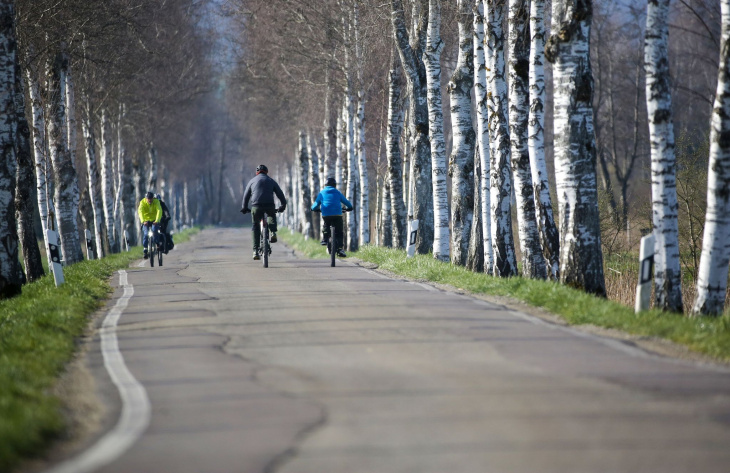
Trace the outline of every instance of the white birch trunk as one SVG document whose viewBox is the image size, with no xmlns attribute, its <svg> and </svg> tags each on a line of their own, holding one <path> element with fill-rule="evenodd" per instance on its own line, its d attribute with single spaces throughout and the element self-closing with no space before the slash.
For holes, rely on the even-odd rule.
<svg viewBox="0 0 730 473">
<path fill-rule="evenodd" d="M 332 126 L 332 117 L 331 108 L 332 92 L 329 63 L 328 65 L 325 83 L 326 88 L 325 97 L 324 125 L 323 140 L 323 153 L 321 161 L 322 177 L 325 180 L 331 177 L 335 177 L 334 171 L 333 154 L 333 136 L 336 136 L 336 131 Z"/>
<path fill-rule="evenodd" d="M 546 58 L 553 63 L 554 99 L 554 141 L 557 190 L 560 212 L 560 278 L 562 283 L 605 297 L 605 284 L 604 280 L 595 164 L 596 154 L 592 104 L 593 94 L 593 78 L 591 69 L 589 40 L 592 17 L 592 5 L 588 3 L 574 4 L 567 0 L 555 0 L 552 6 L 552 33 L 546 47 Z"/>
<path fill-rule="evenodd" d="M 346 132 L 343 117 L 343 113 L 337 113 L 336 136 L 336 156 L 334 170 L 334 176 L 337 182 L 338 187 L 343 188 L 345 181 L 343 177 L 343 152 L 345 148 L 344 144 L 345 140 L 344 136 Z"/>
<path fill-rule="evenodd" d="M 490 196 L 490 164 L 488 111 L 487 106 L 487 93 L 486 64 L 484 46 L 485 39 L 484 28 L 484 10 L 482 0 L 475 0 L 474 17 L 474 85 L 477 120 L 477 130 L 476 137 L 481 169 L 480 186 L 482 233 L 484 256 L 484 271 L 489 274 L 493 274 L 493 255 L 491 235 Z"/>
<path fill-rule="evenodd" d="M 37 200 L 46 252 L 48 253 L 48 234 L 47 236 L 49 209 L 49 202 L 47 189 L 48 185 L 48 157 L 45 133 L 45 121 L 36 61 L 33 57 L 35 53 L 33 47 L 29 44 L 26 60 L 27 65 L 26 72 L 32 115 L 33 150 L 34 154 L 37 196 Z M 49 262 L 50 258 L 47 253 Z"/>
<path fill-rule="evenodd" d="M 457 13 L 459 36 L 459 50 L 456 67 L 449 81 L 448 88 L 451 103 L 452 143 L 452 150 L 449 160 L 449 173 L 452 178 L 451 218 L 452 230 L 452 264 L 466 265 L 474 208 L 474 151 L 475 135 L 472 124 L 471 105 L 471 90 L 473 83 L 473 15 L 468 0 L 457 0 Z"/>
<path fill-rule="evenodd" d="M 444 139 L 441 82 L 441 55 L 444 45 L 440 35 L 441 15 L 441 0 L 429 0 L 429 15 L 426 47 L 423 58 L 426 73 L 428 105 L 430 147 L 431 154 L 433 195 L 434 230 L 433 253 L 434 258 L 443 261 L 450 261 L 450 235 L 447 178 L 446 148 Z"/>
<path fill-rule="evenodd" d="M 530 21 L 530 36 L 531 34 L 529 83 L 530 93 L 530 106 L 528 124 L 528 145 L 537 221 L 541 245 L 548 267 L 548 275 L 555 280 L 559 280 L 559 236 L 553 212 L 547 169 L 545 159 L 544 125 L 546 93 L 544 67 L 545 28 L 545 0 L 531 0 Z"/>
<path fill-rule="evenodd" d="M 143 177 L 143 172 L 144 174 L 142 158 L 138 153 L 133 161 L 133 176 L 134 198 L 134 206 L 132 210 L 134 216 L 135 234 L 137 235 L 136 242 L 141 245 L 142 240 L 142 234 L 141 223 L 137 209 L 137 207 L 143 196 L 145 191 L 143 186 L 146 181 Z"/>
<path fill-rule="evenodd" d="M 72 163 L 67 140 L 65 105 L 66 96 L 65 89 L 66 82 L 65 77 L 69 59 L 62 43 L 61 50 L 55 56 L 52 64 L 49 64 L 49 96 L 47 129 L 49 141 L 50 156 L 54 175 L 54 198 L 57 211 L 56 218 L 61 239 L 61 248 L 65 266 L 83 260 L 83 253 L 81 247 L 78 229 L 77 220 L 80 196 L 76 172 Z"/>
<path fill-rule="evenodd" d="M 670 0 L 659 0 L 648 4 L 645 43 L 646 96 L 651 148 L 652 194 L 652 208 L 655 242 L 654 267 L 655 291 L 655 306 L 664 310 L 683 312 L 678 232 L 678 203 L 676 189 L 676 172 L 675 143 L 673 126 L 670 77 L 668 53 L 668 19 Z"/>
<path fill-rule="evenodd" d="M 157 188 L 158 180 L 158 157 L 156 149 L 154 144 L 150 143 L 148 147 L 148 168 L 149 172 L 147 182 L 147 187 L 146 191 L 153 191 Z"/>
<path fill-rule="evenodd" d="M 14 17 L 14 2 L 0 2 L 0 17 L 4 20 L 0 26 L 0 46 L 3 52 L 0 62 L 0 88 L 4 93 L 0 95 L 0 112 L 4 118 L 0 122 L 0 243 L 0 299 L 9 298 L 21 293 L 22 277 L 22 268 L 19 262 L 19 248 L 17 236 L 15 209 L 15 196 L 17 165 L 15 145 L 15 136 L 17 124 L 17 113 L 15 103 L 17 41 L 16 43 Z"/>
<path fill-rule="evenodd" d="M 189 188 L 188 183 L 186 180 L 183 185 L 183 216 L 182 223 L 183 227 L 188 226 L 192 226 L 193 224 L 190 214 L 190 209 Z"/>
<path fill-rule="evenodd" d="M 114 176 L 112 166 L 112 145 L 111 126 L 105 109 L 102 109 L 101 120 L 101 144 L 100 148 L 101 176 L 101 183 L 102 199 L 104 210 L 104 217 L 109 249 L 110 253 L 119 253 L 118 241 L 116 237 L 118 232 L 115 225 L 114 212 L 113 181 Z"/>
<path fill-rule="evenodd" d="M 509 113 L 511 148 L 511 157 L 517 209 L 518 232 L 521 250 L 523 275 L 530 278 L 545 279 L 547 275 L 547 269 L 541 247 L 535 208 L 534 189 L 532 184 L 530 158 L 528 147 L 529 85 L 529 54 L 530 42 L 529 19 L 529 0 L 509 0 L 508 24 L 509 28 L 508 42 L 509 82 Z"/>
<path fill-rule="evenodd" d="M 407 231 L 406 224 L 407 215 L 403 196 L 404 192 L 403 183 L 403 166 L 399 140 L 402 131 L 403 117 L 401 106 L 401 77 L 399 69 L 398 58 L 393 54 L 389 76 L 388 122 L 386 136 L 386 155 L 388 170 L 386 179 L 389 185 L 392 232 L 392 245 L 396 248 L 405 248 Z"/>
<path fill-rule="evenodd" d="M 356 208 L 347 215 L 347 250 L 352 251 L 358 250 L 358 242 L 357 213 L 360 210 L 357 204 L 357 173 L 355 148 L 354 123 L 354 106 L 352 96 L 350 92 L 351 88 L 349 84 L 345 99 L 346 107 L 346 121 L 347 131 L 346 135 L 347 163 L 347 190 L 346 197 Z M 348 84 L 351 82 L 349 79 Z"/>
<path fill-rule="evenodd" d="M 65 96 L 66 118 L 66 123 L 67 139 L 72 165 L 76 168 L 77 140 L 77 126 L 75 102 L 75 91 L 74 82 L 72 76 L 72 71 L 70 63 L 69 64 L 66 73 L 65 79 L 66 85 Z"/>
<path fill-rule="evenodd" d="M 310 196 L 312 201 L 315 199 L 321 189 L 319 170 L 319 160 L 314 135 L 309 133 L 307 142 L 308 152 L 310 160 L 309 164 L 310 174 L 309 184 L 310 188 Z M 320 221 L 319 214 L 312 213 L 312 221 L 313 237 L 319 239 L 320 237 L 320 230 L 319 225 Z"/>
<path fill-rule="evenodd" d="M 730 121 L 730 0 L 721 0 L 722 24 L 721 53 L 717 88 L 711 121 L 707 205 L 702 251 L 698 276 L 697 293 L 693 308 L 693 315 L 722 315 L 727 290 L 728 268 L 730 261 L 730 163 Z"/>
<path fill-rule="evenodd" d="M 366 245 L 370 243 L 370 214 L 369 191 L 369 178 L 367 162 L 365 126 L 365 87 L 363 77 L 363 71 L 364 65 L 359 22 L 359 9 L 358 2 L 353 2 L 353 8 L 354 12 L 353 21 L 358 88 L 357 93 L 357 110 L 356 149 L 359 176 L 358 183 L 359 211 L 358 228 L 359 245 Z"/>
<path fill-rule="evenodd" d="M 311 206 L 311 197 L 309 183 L 309 159 L 307 151 L 307 138 L 304 132 L 300 130 L 299 137 L 299 187 L 300 193 L 299 200 L 300 216 L 302 228 L 302 233 L 308 238 L 314 238 Z"/>
<path fill-rule="evenodd" d="M 104 257 L 104 247 L 102 237 L 102 223 L 104 219 L 103 207 L 101 199 L 101 192 L 99 188 L 99 179 L 96 155 L 96 141 L 91 120 L 91 108 L 87 99 L 82 122 L 82 131 L 85 142 L 85 151 L 87 162 L 88 180 L 88 189 L 93 215 L 94 234 L 97 258 Z"/>
<path fill-rule="evenodd" d="M 392 205 L 391 202 L 391 196 L 390 183 L 386 175 L 384 179 L 383 185 L 381 209 L 381 234 L 380 238 L 382 246 L 389 247 L 393 247 L 393 222 L 391 210 Z"/>
<path fill-rule="evenodd" d="M 494 263 L 493 272 L 495 276 L 508 277 L 517 275 L 517 268 L 511 218 L 511 197 L 512 193 L 507 93 L 507 86 L 505 78 L 504 37 L 502 26 L 504 15 L 505 0 L 485 0 L 487 48 L 486 52 L 488 91 L 488 106 L 490 119 L 490 175 L 491 235 Z"/>
<path fill-rule="evenodd" d="M 413 191 L 409 204 L 412 209 L 411 215 L 420 222 L 416 242 L 416 251 L 421 254 L 426 254 L 433 249 L 434 227 L 432 176 L 429 136 L 427 92 L 426 75 L 422 57 L 426 47 L 428 18 L 428 4 L 423 0 L 413 3 L 411 26 L 412 30 L 410 36 L 407 30 L 402 0 L 391 0 L 391 20 L 395 42 L 408 83 L 409 109 L 407 124 L 410 141 L 407 145 L 411 170 L 410 177 L 415 180 L 408 183 L 408 188 Z"/>
</svg>

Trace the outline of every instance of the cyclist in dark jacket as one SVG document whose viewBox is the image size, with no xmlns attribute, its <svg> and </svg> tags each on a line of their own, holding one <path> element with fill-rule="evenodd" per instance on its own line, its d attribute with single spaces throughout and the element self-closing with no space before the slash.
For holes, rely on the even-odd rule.
<svg viewBox="0 0 730 473">
<path fill-rule="evenodd" d="M 172 237 L 168 231 L 168 226 L 171 219 L 171 213 L 168 207 L 162 199 L 161 194 L 157 193 L 156 198 L 160 203 L 162 211 L 162 216 L 160 224 L 160 231 L 164 236 L 166 240 L 165 250 L 164 253 L 167 254 L 169 250 L 173 249 L 174 245 Z"/>
<path fill-rule="evenodd" d="M 277 240 L 276 232 L 277 230 L 276 211 L 283 212 L 286 207 L 287 201 L 280 187 L 276 181 L 268 176 L 268 168 L 264 165 L 259 165 L 256 169 L 256 176 L 248 184 L 244 192 L 241 212 L 244 214 L 251 212 L 252 216 L 253 248 L 253 259 L 256 260 L 260 259 L 260 250 L 259 246 L 261 229 L 260 223 L 266 213 L 267 217 L 267 221 L 270 232 L 270 242 L 274 244 Z M 275 205 L 274 196 L 275 194 L 281 204 L 277 209 Z"/>
<path fill-rule="evenodd" d="M 342 212 L 342 206 L 344 205 L 347 211 L 353 210 L 353 206 L 336 187 L 336 180 L 331 177 L 326 180 L 325 188 L 321 190 L 311 208 L 314 211 L 321 211 L 323 223 L 323 241 L 326 241 L 330 236 L 330 226 L 335 225 L 335 246 L 337 255 L 341 257 L 347 257 L 342 247 L 344 226 Z"/>
</svg>

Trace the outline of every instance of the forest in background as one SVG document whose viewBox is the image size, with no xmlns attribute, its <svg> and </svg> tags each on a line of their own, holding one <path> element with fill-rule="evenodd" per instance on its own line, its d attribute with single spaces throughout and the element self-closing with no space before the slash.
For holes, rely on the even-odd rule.
<svg viewBox="0 0 730 473">
<path fill-rule="evenodd" d="M 43 118 L 32 144 L 35 154 L 26 201 L 40 203 L 33 211 L 36 233 L 49 224 L 38 197 L 39 175 L 48 177 L 43 188 L 48 196 L 56 196 L 53 149 L 64 149 L 77 178 L 77 217 L 56 224 L 61 229 L 75 219 L 76 231 L 91 228 L 100 254 L 120 251 L 125 229 L 134 245 L 136 238 L 135 206 L 145 190 L 159 191 L 174 210 L 176 229 L 191 224 L 240 223 L 238 209 L 242 190 L 258 163 L 266 164 L 280 181 L 303 154 L 320 156 L 320 168 L 338 159 L 337 122 L 344 105 L 357 120 L 357 156 L 362 156 L 368 197 L 357 223 L 348 227 L 350 249 L 366 243 L 393 244 L 396 222 L 383 217 L 389 144 L 400 147 L 403 203 L 408 206 L 410 149 L 415 139 L 408 122 L 409 91 L 393 33 L 393 15 L 400 7 L 406 31 L 426 37 L 429 1 L 419 0 L 401 2 L 272 0 L 120 0 L 90 3 L 79 0 L 20 0 L 15 3 L 18 57 L 26 102 L 25 115 L 32 129 Z M 637 276 L 636 254 L 640 235 L 651 231 L 651 153 L 646 101 L 646 77 L 644 51 L 646 4 L 617 1 L 593 2 L 590 49 L 594 86 L 592 103 L 601 240 L 608 296 L 632 304 Z M 706 208 L 711 115 L 717 87 L 722 21 L 720 3 L 709 0 L 677 0 L 670 2 L 668 55 L 676 148 L 679 239 L 685 310 L 690 311 L 699 270 Z M 451 124 L 450 82 L 459 64 L 459 20 L 472 11 L 474 2 L 437 2 L 440 6 L 440 95 L 443 106 L 443 156 L 452 156 L 458 132 Z M 545 60 L 545 160 L 553 203 L 557 203 L 554 159 L 552 66 Z M 480 270 L 477 252 L 468 260 L 468 246 L 450 242 L 449 255 Z M 388 142 L 390 106 L 400 110 L 400 134 Z M 509 2 L 488 0 L 483 5 L 504 10 L 500 25 L 507 37 Z M 63 244 L 67 265 L 81 258 L 81 243 Z M 391 70 L 397 71 L 402 88 L 398 102 L 390 102 Z M 75 203 L 64 204 L 49 198 L 56 221 Z M 54 99 L 68 112 L 53 130 Z M 454 210 L 453 175 L 444 181 L 448 189 L 447 212 Z M 52 87 L 57 68 L 64 79 L 64 98 Z M 471 91 L 472 130 L 476 131 L 477 102 Z M 546 2 L 543 23 L 549 37 L 551 4 Z M 515 230 L 515 261 L 523 261 L 523 250 Z M 509 214 L 516 230 L 521 224 L 515 204 Z M 305 215 L 287 215 L 290 224 L 300 225 Z M 360 198 L 363 190 L 354 183 L 353 197 Z M 318 189 L 309 182 L 310 200 Z M 56 140 L 65 133 L 66 146 Z M 318 225 L 310 223 L 313 237 Z M 429 244 L 418 251 L 432 251 Z"/>
</svg>

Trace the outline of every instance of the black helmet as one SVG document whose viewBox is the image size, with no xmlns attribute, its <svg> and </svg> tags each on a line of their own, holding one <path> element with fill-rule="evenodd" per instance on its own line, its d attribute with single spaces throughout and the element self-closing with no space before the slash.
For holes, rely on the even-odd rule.
<svg viewBox="0 0 730 473">
<path fill-rule="evenodd" d="M 149 199 L 153 199 L 154 197 L 154 196 L 153 192 L 149 191 L 145 194 L 145 198 Z"/>
<path fill-rule="evenodd" d="M 268 174 L 268 169 L 265 165 L 261 164 L 257 166 L 256 171 L 257 174 L 260 173 Z"/>
<path fill-rule="evenodd" d="M 162 195 L 158 193 L 158 194 L 155 195 L 155 198 L 158 200 L 162 200 L 161 196 Z"/>
<path fill-rule="evenodd" d="M 328 178 L 327 178 L 325 186 L 332 187 L 336 187 L 336 180 L 334 177 L 330 177 Z"/>
</svg>

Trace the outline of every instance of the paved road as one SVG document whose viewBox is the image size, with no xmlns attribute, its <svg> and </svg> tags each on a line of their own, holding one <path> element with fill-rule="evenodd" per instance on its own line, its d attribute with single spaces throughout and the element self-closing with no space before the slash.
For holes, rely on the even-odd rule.
<svg viewBox="0 0 730 473">
<path fill-rule="evenodd" d="M 625 345 L 555 326 L 503 307 L 417 283 L 395 280 L 348 263 L 331 269 L 327 260 L 299 260 L 281 245 L 276 246 L 268 270 L 250 259 L 250 232 L 242 229 L 211 229 L 170 253 L 163 268 L 132 267 L 128 275 L 135 292 L 119 321 L 119 345 L 131 373 L 144 385 L 151 402 L 151 423 L 141 438 L 124 454 L 100 472 L 136 472 L 439 473 L 560 472 L 730 472 L 730 372 L 647 356 Z M 97 349 L 90 354 L 103 398 L 111 403 L 110 417 L 118 416 L 119 400 L 101 364 Z"/>
</svg>

